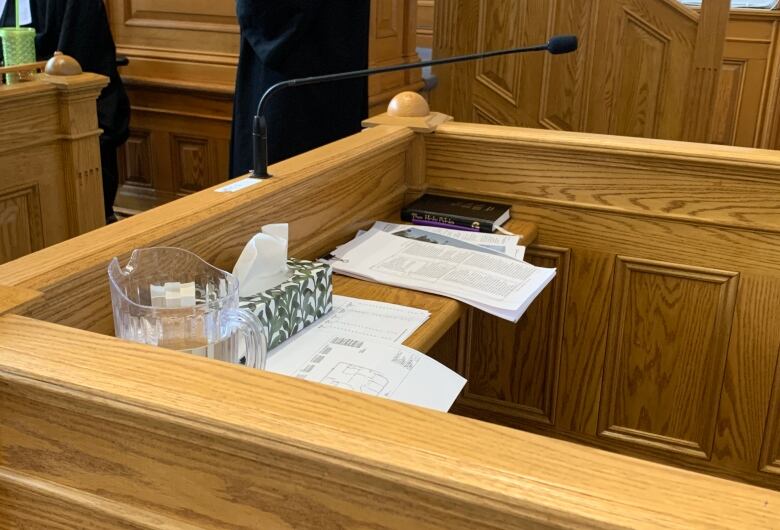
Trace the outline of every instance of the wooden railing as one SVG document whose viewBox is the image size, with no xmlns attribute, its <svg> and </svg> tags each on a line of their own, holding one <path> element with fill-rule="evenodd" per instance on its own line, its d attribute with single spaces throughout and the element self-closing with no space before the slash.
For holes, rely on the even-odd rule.
<svg viewBox="0 0 780 530">
<path fill-rule="evenodd" d="M 47 61 L 45 61 L 26 64 L 0 67 L 0 84 L 6 84 L 8 77 L 14 76 L 18 82 L 32 81 L 40 73 L 44 70 Z"/>
</svg>

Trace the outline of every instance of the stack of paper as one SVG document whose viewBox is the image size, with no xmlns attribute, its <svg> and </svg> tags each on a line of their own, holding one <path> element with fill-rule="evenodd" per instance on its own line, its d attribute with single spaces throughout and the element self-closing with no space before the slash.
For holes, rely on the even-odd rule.
<svg viewBox="0 0 780 530">
<path fill-rule="evenodd" d="M 270 352 L 266 368 L 273 372 L 442 411 L 448 411 L 465 384 L 465 379 L 429 357 L 400 344 L 428 319 L 428 311 L 391 304 L 334 296 L 334 308 L 332 312 Z"/>
<path fill-rule="evenodd" d="M 516 258 L 516 238 L 513 244 L 502 239 L 503 243 L 480 239 L 476 244 L 466 238 L 502 238 L 513 237 L 417 227 L 410 227 L 400 230 L 379 225 L 334 250 L 330 263 L 336 272 L 362 279 L 448 296 L 506 320 L 517 322 L 533 301 L 555 276 L 555 269 L 535 267 Z"/>
</svg>

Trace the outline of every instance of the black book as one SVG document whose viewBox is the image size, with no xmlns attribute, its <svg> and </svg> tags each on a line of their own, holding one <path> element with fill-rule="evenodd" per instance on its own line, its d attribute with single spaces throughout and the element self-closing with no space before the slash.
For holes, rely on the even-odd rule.
<svg viewBox="0 0 780 530">
<path fill-rule="evenodd" d="M 509 219 L 511 207 L 507 205 L 463 198 L 449 197 L 426 194 L 420 198 L 402 209 L 401 214 L 402 220 L 415 224 L 456 229 L 477 231 L 491 233 Z"/>
</svg>

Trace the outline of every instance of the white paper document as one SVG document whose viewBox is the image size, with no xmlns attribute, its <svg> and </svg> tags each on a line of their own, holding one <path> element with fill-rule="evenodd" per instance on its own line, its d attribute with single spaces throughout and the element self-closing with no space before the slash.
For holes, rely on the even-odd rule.
<svg viewBox="0 0 780 530">
<path fill-rule="evenodd" d="M 333 310 L 302 331 L 278 346 L 271 353 L 295 347 L 295 343 L 307 334 L 320 330 L 369 341 L 378 340 L 401 344 L 417 330 L 431 315 L 426 310 L 393 304 L 333 295 Z"/>
<path fill-rule="evenodd" d="M 434 293 L 457 299 L 504 319 L 516 322 L 535 298 L 549 283 L 555 275 L 555 269 L 540 268 L 509 257 L 403 238 L 376 230 L 371 230 L 349 243 L 338 248 L 333 254 L 335 258 L 331 263 L 336 272 L 391 285 Z"/>
<path fill-rule="evenodd" d="M 266 369 L 273 372 L 375 396 L 446 412 L 451 406 L 465 384 L 465 379 L 424 354 L 400 344 L 376 340 L 366 341 L 353 335 L 334 332 L 324 329 L 317 329 L 300 336 L 291 347 L 277 348 L 269 357 Z"/>
</svg>

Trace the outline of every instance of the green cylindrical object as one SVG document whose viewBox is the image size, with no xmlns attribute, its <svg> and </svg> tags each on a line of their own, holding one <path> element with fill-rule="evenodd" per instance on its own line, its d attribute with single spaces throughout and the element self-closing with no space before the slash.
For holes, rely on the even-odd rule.
<svg viewBox="0 0 780 530">
<path fill-rule="evenodd" d="M 36 61 L 35 38 L 36 33 L 34 28 L 20 28 L 2 27 L 0 30 L 0 39 L 2 39 L 3 53 L 3 57 L 5 66 L 10 66 L 33 63 Z M 18 75 L 14 74 L 6 74 L 6 83 L 11 84 L 18 80 Z"/>
</svg>

